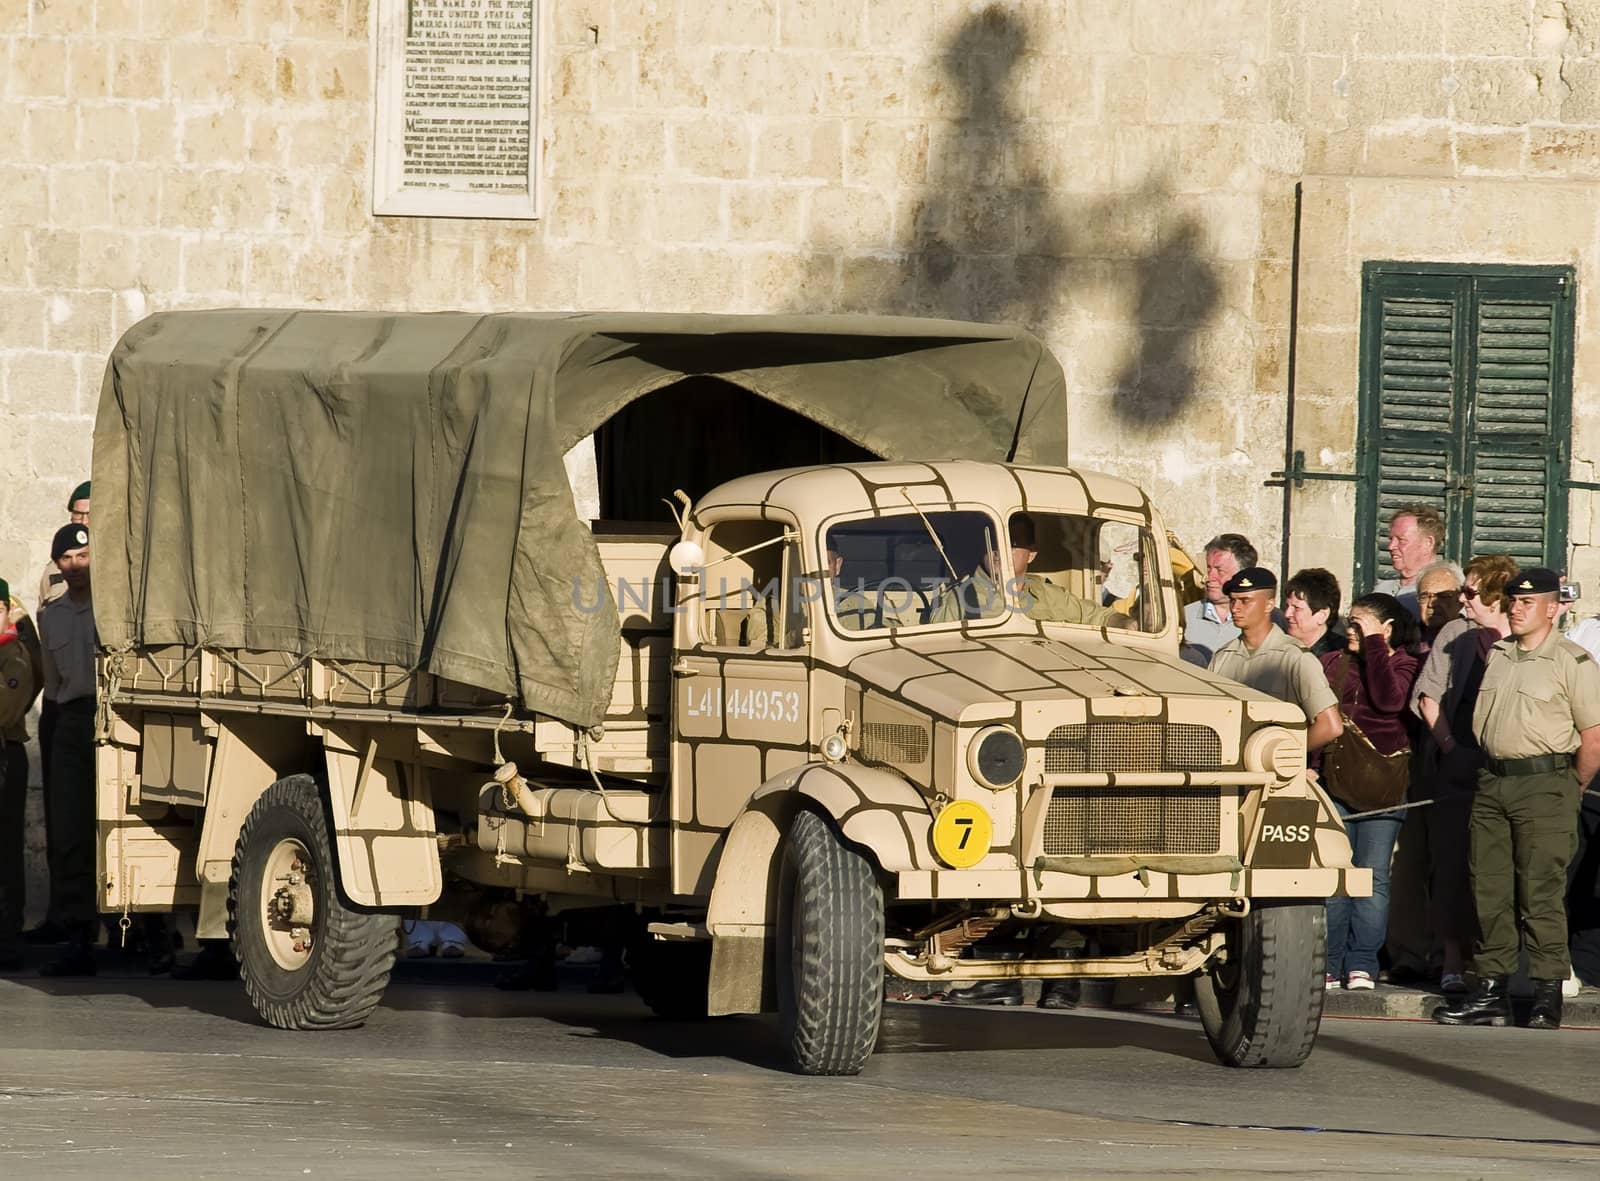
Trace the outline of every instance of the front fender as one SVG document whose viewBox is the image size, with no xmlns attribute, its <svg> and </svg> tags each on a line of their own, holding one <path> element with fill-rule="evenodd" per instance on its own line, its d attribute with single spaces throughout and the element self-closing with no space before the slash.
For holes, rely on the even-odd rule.
<svg viewBox="0 0 1600 1181">
<path fill-rule="evenodd" d="M 708 999 L 712 1015 L 766 1011 L 776 1007 L 772 949 L 777 929 L 777 902 L 782 839 L 798 809 L 809 806 L 830 818 L 843 837 L 866 850 L 881 870 L 892 873 L 933 866 L 929 832 L 931 821 L 927 800 L 906 781 L 891 773 L 858 765 L 812 763 L 788 770 L 759 787 L 728 831 L 713 885 L 706 923 L 714 945 Z"/>
</svg>

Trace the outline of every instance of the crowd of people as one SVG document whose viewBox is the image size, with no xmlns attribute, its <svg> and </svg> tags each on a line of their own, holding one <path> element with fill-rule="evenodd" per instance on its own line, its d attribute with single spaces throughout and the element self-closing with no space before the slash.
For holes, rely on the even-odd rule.
<svg viewBox="0 0 1600 1181">
<path fill-rule="evenodd" d="M 1419 504 L 1396 510 L 1389 523 L 1388 555 L 1397 575 L 1351 603 L 1341 618 L 1341 586 L 1326 569 L 1301 569 L 1280 586 L 1242 535 L 1222 533 L 1205 546 L 1206 594 L 1185 609 L 1184 658 L 1300 707 L 1306 717 L 1309 766 L 1347 823 L 1354 864 L 1373 871 L 1370 898 L 1333 898 L 1328 905 L 1326 988 L 1372 989 L 1386 965 L 1393 982 L 1436 984 L 1447 998 L 1433 1016 L 1445 1025 L 1508 1024 L 1510 982 L 1524 960 L 1533 987 L 1532 1028 L 1560 1027 L 1563 997 L 1600 980 L 1600 797 L 1588 789 L 1600 768 L 1600 628 L 1587 621 L 1564 636 L 1560 624 L 1569 603 L 1558 574 L 1543 568 L 1521 569 L 1504 554 L 1477 555 L 1463 568 L 1441 559 L 1446 525 L 1436 509 Z"/>
</svg>

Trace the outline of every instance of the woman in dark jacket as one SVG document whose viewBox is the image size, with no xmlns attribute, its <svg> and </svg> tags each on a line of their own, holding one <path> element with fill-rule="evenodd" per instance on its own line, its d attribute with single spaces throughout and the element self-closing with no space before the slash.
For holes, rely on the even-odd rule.
<svg viewBox="0 0 1600 1181">
<path fill-rule="evenodd" d="M 1417 622 L 1390 594 L 1370 594 L 1352 602 L 1347 622 L 1348 641 L 1344 651 L 1327 653 L 1319 658 L 1345 718 L 1361 730 L 1380 753 L 1389 754 L 1409 749 L 1408 719 L 1411 689 L 1420 665 L 1414 651 L 1419 638 Z M 1354 865 L 1372 869 L 1373 885 L 1371 898 L 1334 898 L 1328 903 L 1327 984 L 1328 988 L 1373 989 L 1378 972 L 1378 955 L 1387 931 L 1390 865 L 1403 814 L 1393 813 L 1348 822 Z M 1334 796 L 1340 815 L 1348 817 L 1357 810 Z M 1347 733 L 1346 741 L 1360 741 Z"/>
</svg>

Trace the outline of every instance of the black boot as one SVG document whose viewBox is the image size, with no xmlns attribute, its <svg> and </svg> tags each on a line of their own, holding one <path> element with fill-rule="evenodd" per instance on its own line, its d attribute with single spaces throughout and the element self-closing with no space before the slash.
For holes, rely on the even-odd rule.
<svg viewBox="0 0 1600 1181">
<path fill-rule="evenodd" d="M 969 1006 L 986 1005 L 1019 1006 L 1023 1001 L 1022 985 L 1019 980 L 994 979 L 981 981 L 967 988 L 951 990 L 946 996 L 946 1003 Z"/>
<path fill-rule="evenodd" d="M 1534 979 L 1532 983 L 1534 987 L 1533 1000 L 1528 1027 L 1534 1029 L 1560 1029 L 1563 1007 L 1562 980 Z"/>
<path fill-rule="evenodd" d="M 1480 979 L 1475 989 L 1465 996 L 1434 1009 L 1432 1016 L 1436 1022 L 1446 1025 L 1479 1025 L 1504 1026 L 1510 1023 L 1510 1009 L 1507 976 L 1487 976 Z M 1559 1003 L 1559 987 L 1556 996 Z"/>
<path fill-rule="evenodd" d="M 1038 1004 L 1039 1009 L 1074 1009 L 1078 1006 L 1081 996 L 1081 981 L 1074 979 L 1068 980 L 1048 980 L 1044 982 Z"/>
</svg>

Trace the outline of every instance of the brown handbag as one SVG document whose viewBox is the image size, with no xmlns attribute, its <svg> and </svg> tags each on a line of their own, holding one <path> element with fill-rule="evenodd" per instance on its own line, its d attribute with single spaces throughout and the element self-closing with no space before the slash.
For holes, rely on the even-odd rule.
<svg viewBox="0 0 1600 1181">
<path fill-rule="evenodd" d="M 1363 812 L 1392 807 L 1402 802 L 1410 780 L 1410 749 L 1405 748 L 1390 754 L 1380 753 L 1340 705 L 1340 712 L 1345 732 L 1323 749 L 1322 780 L 1330 794 L 1357 812 Z M 1349 672 L 1350 661 L 1347 655 L 1341 662 L 1339 683 L 1334 688 L 1336 697 L 1342 696 L 1342 689 Z"/>
</svg>

